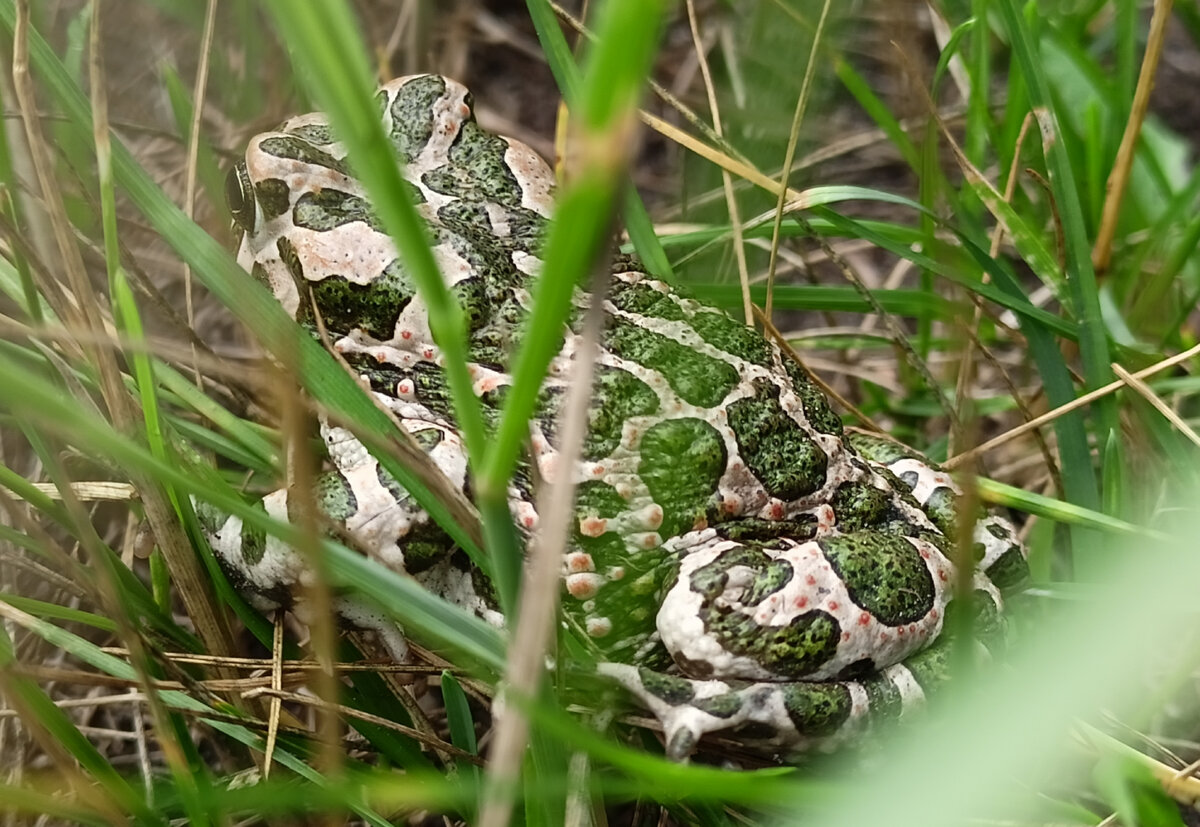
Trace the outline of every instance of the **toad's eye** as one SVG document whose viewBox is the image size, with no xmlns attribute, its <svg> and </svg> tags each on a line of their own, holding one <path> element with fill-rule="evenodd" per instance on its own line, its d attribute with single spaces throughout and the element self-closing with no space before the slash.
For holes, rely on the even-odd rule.
<svg viewBox="0 0 1200 827">
<path fill-rule="evenodd" d="M 248 234 L 252 234 L 255 230 L 257 210 L 253 186 L 244 162 L 235 165 L 230 171 L 226 179 L 225 196 L 234 224 Z"/>
</svg>

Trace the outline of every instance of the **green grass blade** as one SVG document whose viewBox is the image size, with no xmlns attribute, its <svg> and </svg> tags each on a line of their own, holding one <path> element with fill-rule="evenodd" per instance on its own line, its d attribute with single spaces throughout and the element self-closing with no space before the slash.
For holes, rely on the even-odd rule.
<svg viewBox="0 0 1200 827">
<path fill-rule="evenodd" d="M 527 6 L 538 38 L 559 88 L 570 107 L 577 104 L 582 78 L 571 50 L 562 31 L 553 8 L 548 0 L 527 0 Z M 657 235 L 643 200 L 633 185 L 629 184 L 624 194 L 623 218 L 633 246 L 648 272 L 669 282 L 675 278 L 670 262 Z"/>
<path fill-rule="evenodd" d="M 176 396 L 184 404 L 210 421 L 228 435 L 243 449 L 253 455 L 253 462 L 243 464 L 267 468 L 278 465 L 278 450 L 272 442 L 262 437 L 260 431 L 232 414 L 203 393 L 192 383 L 168 365 L 156 363 L 154 367 L 154 375 L 163 388 Z"/>
<path fill-rule="evenodd" d="M 113 166 L 116 180 L 155 229 L 193 269 L 194 275 L 250 328 L 255 330 L 270 350 L 296 364 L 296 377 L 335 417 L 358 426 L 381 442 L 404 437 L 358 386 L 357 382 L 312 339 L 304 335 L 268 292 L 237 265 L 231 255 L 192 222 L 160 190 L 117 139 L 113 139 Z M 87 103 L 46 42 L 35 32 L 30 33 L 31 61 L 69 119 L 83 133 L 90 133 L 90 116 Z M 381 464 L 461 546 L 486 568 L 488 563 L 473 535 L 414 472 L 385 454 L 378 457 Z M 15 16 L 12 0 L 0 0 L 0 21 L 11 34 Z"/>
<path fill-rule="evenodd" d="M 8 379 L 0 385 L 0 401 L 18 413 L 35 413 L 47 421 L 47 428 L 90 454 L 108 457 L 123 467 L 137 469 L 242 518 L 245 523 L 297 546 L 301 542 L 297 527 L 268 518 L 263 510 L 247 503 L 233 491 L 216 487 L 188 468 L 161 459 L 115 431 L 109 424 L 87 415 L 53 387 L 19 367 L 0 358 L 0 370 Z M 337 585 L 356 588 L 378 603 L 381 609 L 398 618 L 409 629 L 458 649 L 466 656 L 468 662 L 496 670 L 501 663 L 499 634 L 477 618 L 421 589 L 415 582 L 366 559 L 329 540 L 321 540 L 321 547 L 329 557 L 329 570 Z"/>
<path fill-rule="evenodd" d="M 626 144 L 662 24 L 661 3 L 613 1 L 604 6 L 595 47 L 589 55 L 576 113 L 580 126 L 580 164 L 561 199 L 545 245 L 543 270 L 533 290 L 535 301 L 528 324 L 529 333 L 512 362 L 513 381 L 504 402 L 499 429 L 482 466 L 477 493 L 481 509 L 499 512 L 504 506 L 506 487 L 520 449 L 528 437 L 528 428 L 549 362 L 561 349 L 561 335 L 577 285 L 607 250 L 611 231 L 610 219 L 615 209 L 627 158 L 611 149 Z M 497 560 L 498 588 L 515 596 L 520 555 L 508 555 L 508 560 Z"/>
<path fill-rule="evenodd" d="M 109 618 L 93 613 L 70 608 L 47 602 L 17 595 L 0 592 L 0 600 L 39 618 L 61 621 L 88 626 L 95 629 L 112 633 L 118 629 L 117 624 Z"/>
<path fill-rule="evenodd" d="M 440 682 L 443 700 L 446 708 L 447 724 L 453 744 L 466 752 L 478 755 L 478 746 L 475 733 L 475 725 L 466 694 L 452 673 L 443 671 Z M 458 765 L 459 773 L 468 777 L 471 782 L 477 785 L 481 782 L 482 776 L 478 767 L 465 761 L 459 760 Z M 468 813 L 468 821 L 473 821 L 474 813 Z"/>
<path fill-rule="evenodd" d="M 429 236 L 409 196 L 390 141 L 385 134 L 374 97 L 375 85 L 365 57 L 366 51 L 355 27 L 348 5 L 342 0 L 311 0 L 300 5 L 287 0 L 268 0 L 267 5 L 281 33 L 290 45 L 293 61 L 307 88 L 328 117 L 335 133 L 347 148 L 349 160 L 368 193 L 373 209 L 392 238 L 428 309 L 429 326 L 444 357 L 444 367 L 469 458 L 482 457 L 485 435 L 482 417 L 467 368 L 466 328 L 462 310 L 443 281 L 433 256 Z"/>
<path fill-rule="evenodd" d="M 1087 387 L 1093 389 L 1108 383 L 1113 379 L 1106 332 L 1101 314 L 1098 293 L 1084 219 L 1065 140 L 1041 64 L 1036 42 L 1016 0 L 998 0 L 994 6 L 1002 21 L 1028 90 L 1033 111 L 1039 115 L 1043 134 L 1043 143 L 1052 189 L 1062 225 L 1066 271 L 1070 274 L 1068 295 L 1073 312 L 1080 325 L 1080 347 Z M 1115 405 L 1110 399 L 1103 399 L 1095 405 L 1097 433 L 1102 439 L 1118 428 Z M 1098 506 L 1098 484 L 1093 470 L 1090 485 L 1080 486 L 1070 495 L 1081 505 L 1094 508 Z"/>
<path fill-rule="evenodd" d="M 12 645 L 7 633 L 0 628 L 0 683 L 15 703 L 19 703 L 27 712 L 27 721 L 37 721 L 38 725 L 65 753 L 78 762 L 80 768 L 101 787 L 110 802 L 141 824 L 165 824 L 147 804 L 141 795 L 120 776 L 109 762 L 74 725 L 69 719 L 32 680 L 18 674 Z"/>
</svg>

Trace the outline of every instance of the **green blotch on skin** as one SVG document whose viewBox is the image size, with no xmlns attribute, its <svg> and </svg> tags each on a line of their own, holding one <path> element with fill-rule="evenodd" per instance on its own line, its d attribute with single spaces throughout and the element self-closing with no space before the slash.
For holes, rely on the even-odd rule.
<svg viewBox="0 0 1200 827">
<path fill-rule="evenodd" d="M 328 124 L 313 123 L 299 126 L 285 130 L 288 134 L 293 135 L 311 144 L 318 146 L 326 146 L 336 141 Z"/>
<path fill-rule="evenodd" d="M 620 495 L 615 488 L 607 483 L 596 480 L 581 482 L 576 488 L 575 499 L 575 509 L 577 514 L 606 518 L 615 517 L 624 511 L 628 504 Z"/>
<path fill-rule="evenodd" d="M 263 139 L 259 144 L 260 151 L 282 159 L 295 160 L 305 164 L 327 168 L 346 175 L 352 174 L 345 162 L 307 142 L 301 138 L 290 135 L 278 135 Z"/>
<path fill-rule="evenodd" d="M 643 436 L 640 446 L 641 457 L 638 472 L 654 500 L 663 508 L 664 517 L 661 534 L 670 536 L 690 529 L 704 518 L 708 507 L 717 492 L 718 483 L 727 466 L 726 447 L 714 427 L 701 419 L 684 418 L 663 421 L 650 428 Z"/>
<path fill-rule="evenodd" d="M 403 85 L 398 91 L 388 110 L 391 119 L 390 138 L 401 159 L 406 163 L 411 162 L 426 145 L 432 135 L 434 103 L 445 95 L 446 89 L 444 79 L 432 75 L 415 79 Z M 386 94 L 380 93 L 380 105 L 386 105 Z"/>
<path fill-rule="evenodd" d="M 281 260 L 303 294 L 303 288 L 307 281 L 297 253 L 293 244 L 287 237 L 280 237 L 275 244 Z"/>
<path fill-rule="evenodd" d="M 617 319 L 613 318 L 609 320 L 605 344 L 610 351 L 622 358 L 634 362 L 661 374 L 680 398 L 697 407 L 715 407 L 737 386 L 739 379 L 736 369 L 728 363 L 699 353 L 665 336 Z"/>
<path fill-rule="evenodd" d="M 828 459 L 825 453 L 804 430 L 780 405 L 778 387 L 758 380 L 755 384 L 755 395 L 737 400 L 727 407 L 729 426 L 733 429 L 739 448 L 739 452 L 748 467 L 771 495 L 786 502 L 796 500 L 821 488 L 825 481 Z"/>
<path fill-rule="evenodd" d="M 809 425 L 817 432 L 841 437 L 844 432 L 844 426 L 839 417 L 831 410 L 827 399 L 820 389 L 816 387 L 803 370 L 795 361 L 785 355 L 782 361 L 785 372 L 792 381 L 793 389 L 799 399 Z"/>
<path fill-rule="evenodd" d="M 847 532 L 879 525 L 890 516 L 891 506 L 890 494 L 866 483 L 858 482 L 846 482 L 837 488 L 830 503 L 834 510 L 839 530 Z"/>
<path fill-rule="evenodd" d="M 781 691 L 785 708 L 796 731 L 804 736 L 817 737 L 831 735 L 849 718 L 852 708 L 852 699 L 848 688 L 839 683 L 823 682 L 810 684 L 791 683 L 781 686 Z"/>
<path fill-rule="evenodd" d="M 947 640 L 942 640 L 934 645 L 905 659 L 904 664 L 927 695 L 934 692 L 948 681 L 951 674 L 950 663 L 951 643 Z"/>
<path fill-rule="evenodd" d="M 493 245 L 501 240 L 492 235 L 491 220 L 486 205 L 481 201 L 451 200 L 438 208 L 437 218 L 444 226 L 453 229 L 457 234 L 472 237 L 477 244 L 480 235 L 490 239 Z"/>
<path fill-rule="evenodd" d="M 512 353 L 517 350 L 527 327 L 528 314 L 511 293 L 520 277 L 510 267 L 506 272 L 479 258 L 474 247 L 463 246 L 462 237 L 456 237 L 455 248 L 479 274 L 456 282 L 450 289 L 456 300 L 463 309 L 468 328 L 470 360 L 498 371 L 506 371 Z"/>
<path fill-rule="evenodd" d="M 596 369 L 589 412 L 589 426 L 583 447 L 583 457 L 590 461 L 598 461 L 610 455 L 620 444 L 624 423 L 629 418 L 654 414 L 659 408 L 659 398 L 647 384 L 627 371 L 609 366 L 599 365 Z"/>
<path fill-rule="evenodd" d="M 753 542 L 763 543 L 781 538 L 791 539 L 800 542 L 810 539 L 816 534 L 817 518 L 813 515 L 804 514 L 793 520 L 768 520 L 750 517 L 745 517 L 729 522 L 720 524 L 716 527 L 719 535 L 727 539 L 748 543 Z"/>
<path fill-rule="evenodd" d="M 787 626 L 760 626 L 752 618 L 737 612 L 724 613 L 706 606 L 707 611 L 703 610 L 706 630 L 717 638 L 728 651 L 751 659 L 764 668 L 781 677 L 797 679 L 810 675 L 834 657 L 841 637 L 841 627 L 835 618 L 823 611 L 815 610 L 795 616 Z"/>
<path fill-rule="evenodd" d="M 358 221 L 365 223 L 373 230 L 380 233 L 386 232 L 367 200 L 359 196 L 329 187 L 313 192 L 306 192 L 298 199 L 293 211 L 293 221 L 297 227 L 323 232 Z"/>
<path fill-rule="evenodd" d="M 448 556 L 456 547 L 453 540 L 438 526 L 431 521 L 424 521 L 413 526 L 400 543 L 404 556 L 404 568 L 410 574 L 417 574 L 431 567 Z"/>
<path fill-rule="evenodd" d="M 764 338 L 753 329 L 721 313 L 704 311 L 694 313 L 689 320 L 689 325 L 705 342 L 717 349 L 759 366 L 770 368 L 772 363 L 770 346 Z"/>
<path fill-rule="evenodd" d="M 506 219 L 509 229 L 509 238 L 515 248 L 532 253 L 540 252 L 549 223 L 545 217 L 534 211 L 524 207 L 504 205 Z"/>
<path fill-rule="evenodd" d="M 1001 592 L 1018 590 L 1026 587 L 1030 580 L 1031 576 L 1027 560 L 1019 547 L 1014 544 L 998 557 L 986 571 L 987 575 Z"/>
<path fill-rule="evenodd" d="M 264 530 L 256 526 L 243 522 L 241 530 L 241 552 L 244 563 L 249 569 L 260 563 L 266 550 L 266 534 Z M 267 513 L 261 501 L 255 504 L 254 508 L 264 514 Z"/>
<path fill-rule="evenodd" d="M 999 606 L 987 591 L 977 589 L 972 592 L 969 602 L 956 597 L 946 605 L 942 636 L 935 645 L 940 646 L 945 642 L 949 645 L 950 637 L 964 627 L 962 613 L 968 610 L 971 614 L 970 620 L 966 624 L 974 641 L 981 643 L 990 650 L 1003 649 L 1008 631 L 1007 621 Z"/>
<path fill-rule="evenodd" d="M 460 241 L 456 248 L 469 245 L 506 251 L 505 257 L 496 256 L 492 263 L 511 273 L 516 280 L 527 280 L 527 276 L 513 267 L 509 255 L 513 250 L 534 251 L 539 249 L 548 223 L 547 219 L 535 212 L 524 207 L 457 199 L 448 202 L 438 208 L 438 220 L 455 235 L 471 241 Z M 507 233 L 498 236 L 493 229 L 493 222 L 507 226 Z"/>
<path fill-rule="evenodd" d="M 424 428 L 410 433 L 413 439 L 424 452 L 428 454 L 439 444 L 443 441 L 444 436 L 442 431 L 436 428 Z"/>
<path fill-rule="evenodd" d="M 930 495 L 924 504 L 923 509 L 937 528 L 944 534 L 953 541 L 957 542 L 958 532 L 957 498 L 950 488 L 943 486 L 935 489 Z"/>
<path fill-rule="evenodd" d="M 453 423 L 453 405 L 447 380 L 444 371 L 436 365 L 428 362 L 415 362 L 408 378 L 413 382 L 413 395 L 417 401 L 442 418 L 450 417 L 447 421 Z"/>
<path fill-rule="evenodd" d="M 897 720 L 901 714 L 903 706 L 902 696 L 898 688 L 889 680 L 881 675 L 877 675 L 861 681 L 868 697 L 868 703 L 871 714 L 872 720 Z"/>
<path fill-rule="evenodd" d="M 1012 533 L 1002 525 L 992 522 L 987 525 L 985 529 L 987 532 L 997 539 L 1002 540 L 1006 540 L 1011 539 Z"/>
<path fill-rule="evenodd" d="M 338 276 L 331 276 L 308 285 L 325 328 L 336 334 L 344 335 L 355 328 L 360 328 L 376 340 L 387 341 L 394 337 L 398 317 L 416 295 L 411 280 L 401 266 L 388 266 L 378 278 L 366 284 L 358 284 Z M 302 300 L 302 314 L 306 305 Z"/>
<path fill-rule="evenodd" d="M 490 316 L 490 304 L 487 286 L 482 277 L 472 276 L 455 282 L 450 288 L 452 294 L 459 305 L 462 309 L 467 325 L 468 332 L 474 332 L 486 324 Z"/>
<path fill-rule="evenodd" d="M 1007 620 L 1000 607 L 989 593 L 981 590 L 975 590 L 973 594 L 972 607 L 975 613 L 974 624 L 977 639 L 986 644 L 993 644 L 1003 641 L 1007 631 Z"/>
<path fill-rule="evenodd" d="M 520 186 L 505 160 L 508 143 L 503 139 L 485 131 L 473 119 L 462 123 L 459 137 L 451 146 L 448 154 L 449 163 L 424 174 L 421 181 L 433 191 L 462 198 L 477 198 L 511 206 L 519 206 L 522 198 Z"/>
<path fill-rule="evenodd" d="M 608 659 L 656 669 L 669 665 L 671 660 L 664 647 L 647 644 L 656 631 L 655 617 L 665 588 L 664 581 L 674 572 L 675 559 L 656 550 L 630 549 L 623 536 L 611 531 L 596 537 L 586 537 L 574 531 L 568 543 L 568 550 L 586 552 L 592 556 L 596 571 L 605 575 L 621 568 L 623 577 L 613 580 L 599 592 L 586 608 L 584 603 L 573 599 L 564 601 L 563 611 L 582 627 L 588 617 L 607 617 L 612 623 L 611 632 L 602 638 L 592 640 Z"/>
<path fill-rule="evenodd" d="M 285 213 L 290 205 L 290 189 L 285 181 L 275 178 L 268 178 L 254 184 L 255 198 L 263 214 L 263 218 L 268 221 Z"/>
<path fill-rule="evenodd" d="M 338 473 L 331 472 L 320 475 L 313 486 L 313 498 L 320 512 L 331 521 L 335 523 L 343 522 L 356 512 L 358 507 L 357 500 L 347 479 Z"/>
<path fill-rule="evenodd" d="M 729 570 L 735 567 L 745 567 L 754 572 L 753 580 L 746 586 L 738 599 L 745 605 L 754 606 L 787 585 L 793 574 L 794 569 L 788 561 L 781 559 L 773 559 L 759 549 L 749 546 L 745 546 L 724 552 L 712 562 L 692 573 L 690 583 L 692 590 L 704 596 L 706 602 L 715 600 L 725 594 Z"/>
<path fill-rule="evenodd" d="M 345 356 L 346 362 L 351 369 L 353 374 L 366 379 L 373 391 L 392 397 L 397 396 L 397 387 L 399 382 L 408 377 L 407 373 L 391 365 L 379 362 L 374 358 L 366 354 L 358 353 L 352 353 Z"/>
<path fill-rule="evenodd" d="M 654 288 L 643 282 L 628 282 L 617 280 L 611 284 L 608 299 L 619 310 L 634 314 L 675 321 L 684 321 L 684 312 L 670 295 Z"/>
<path fill-rule="evenodd" d="M 641 667 L 638 672 L 643 688 L 650 694 L 673 706 L 679 706 L 690 702 L 695 694 L 691 683 L 684 679 L 652 671 Z"/>
<path fill-rule="evenodd" d="M 217 534 L 229 518 L 229 514 L 207 502 L 196 500 L 194 504 L 194 510 L 198 521 L 205 534 L 211 536 Z"/>
<path fill-rule="evenodd" d="M 491 317 L 486 323 L 470 334 L 470 352 L 472 360 L 505 372 L 511 359 L 511 354 L 518 350 L 528 327 L 528 312 L 511 296 L 502 300 L 498 306 L 494 307 Z"/>
<path fill-rule="evenodd" d="M 918 453 L 894 440 L 875 434 L 871 434 L 856 430 L 848 430 L 846 434 L 846 439 L 859 454 L 872 461 L 884 465 L 889 465 L 901 459 L 916 459 L 933 467 L 929 461 Z"/>
<path fill-rule="evenodd" d="M 879 622 L 892 627 L 920 621 L 934 607 L 935 591 L 933 579 L 918 550 L 906 538 L 874 531 L 860 531 L 826 537 L 818 541 L 826 558 L 836 573 L 844 582 L 852 600 L 872 614 Z"/>
<path fill-rule="evenodd" d="M 835 656 L 842 630 L 835 618 L 823 611 L 815 610 L 798 615 L 787 626 L 762 626 L 745 612 L 728 608 L 727 601 L 735 600 L 746 607 L 755 607 L 786 586 L 793 576 L 793 568 L 786 560 L 774 559 L 753 546 L 730 550 L 691 574 L 689 584 L 692 590 L 702 596 L 700 614 L 707 633 L 716 638 L 728 652 L 750 658 L 781 677 L 799 679 L 811 674 Z M 736 567 L 748 569 L 753 573 L 736 597 L 729 596 L 729 572 Z"/>
<path fill-rule="evenodd" d="M 691 704 L 696 708 L 715 717 L 725 719 L 731 718 L 741 710 L 743 702 L 742 698 L 737 692 L 727 692 L 718 695 L 697 699 Z"/>
<path fill-rule="evenodd" d="M 401 503 L 410 498 L 408 491 L 388 472 L 380 465 L 376 465 L 376 477 L 381 486 L 385 489 L 395 502 Z"/>
<path fill-rule="evenodd" d="M 270 290 L 271 286 L 270 280 L 265 269 L 262 264 L 256 261 L 251 268 L 251 277 L 260 284 Z"/>
<path fill-rule="evenodd" d="M 647 596 L 666 591 L 675 581 L 678 570 L 678 562 L 672 558 L 666 560 L 660 565 L 643 574 L 636 577 L 628 582 L 627 590 L 630 595 L 637 596 Z"/>
</svg>

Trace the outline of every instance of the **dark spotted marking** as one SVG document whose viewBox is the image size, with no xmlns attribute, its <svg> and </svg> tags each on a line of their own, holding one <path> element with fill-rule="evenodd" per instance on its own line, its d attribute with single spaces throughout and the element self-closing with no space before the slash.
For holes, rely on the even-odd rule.
<svg viewBox="0 0 1200 827">
<path fill-rule="evenodd" d="M 643 366 L 659 373 L 682 400 L 699 407 L 716 407 L 737 386 L 740 378 L 735 368 L 728 363 L 702 354 L 667 337 L 612 316 L 608 322 L 608 328 L 604 343 L 608 350 L 620 357 Z"/>
<path fill-rule="evenodd" d="M 255 196 L 265 220 L 271 220 L 287 212 L 290 204 L 291 191 L 283 180 L 275 178 L 268 178 L 260 181 L 254 185 Z"/>
<path fill-rule="evenodd" d="M 631 282 L 616 280 L 611 285 L 608 298 L 615 308 L 628 313 L 675 321 L 683 321 L 685 317 L 683 311 L 670 295 L 649 285 L 643 281 Z"/>
<path fill-rule="evenodd" d="M 936 592 L 932 576 L 918 550 L 905 538 L 875 531 L 859 531 L 847 534 L 827 536 L 818 540 L 824 555 L 846 587 L 853 601 L 868 611 L 882 624 L 893 627 L 916 622 L 925 617 L 934 604 Z"/>
<path fill-rule="evenodd" d="M 947 682 L 950 675 L 950 659 L 951 643 L 946 640 L 913 655 L 906 659 L 903 664 L 922 688 L 927 692 Z"/>
<path fill-rule="evenodd" d="M 737 692 L 727 692 L 704 698 L 698 698 L 691 704 L 704 712 L 719 718 L 726 719 L 734 717 L 740 710 L 743 700 Z"/>
<path fill-rule="evenodd" d="M 387 111 L 391 120 L 389 136 L 401 160 L 406 163 L 411 163 L 428 143 L 433 133 L 433 115 L 435 102 L 446 96 L 446 85 L 444 79 L 436 76 L 425 76 L 406 83 L 399 90 Z M 386 105 L 386 94 L 380 93 L 381 104 Z"/>
<path fill-rule="evenodd" d="M 510 206 L 520 206 L 523 192 L 505 157 L 509 145 L 507 141 L 482 129 L 473 118 L 464 122 L 449 151 L 449 165 L 426 174 L 423 180 L 431 189 L 460 197 L 475 197 Z M 439 189 L 435 182 L 439 185 L 450 189 Z"/>
<path fill-rule="evenodd" d="M 995 560 L 988 568 L 986 574 L 1002 592 L 1019 590 L 1027 586 L 1031 577 L 1028 563 L 1019 546 L 1013 544 Z"/>
<path fill-rule="evenodd" d="M 782 359 L 784 370 L 792 382 L 793 389 L 800 401 L 809 425 L 819 433 L 842 437 L 844 430 L 843 424 L 838 416 L 832 411 L 824 394 L 811 380 L 800 365 L 785 354 Z"/>
<path fill-rule="evenodd" d="M 294 245 L 287 236 L 281 236 L 276 243 L 276 248 L 281 260 L 299 289 L 303 294 L 303 288 L 307 281 L 300 261 Z"/>
<path fill-rule="evenodd" d="M 703 420 L 690 418 L 660 421 L 645 432 L 640 445 L 641 456 L 638 473 L 656 502 L 664 509 L 662 532 L 668 537 L 689 530 L 704 519 L 705 512 L 716 495 L 718 482 L 726 467 L 727 457 L 724 443 L 713 426 Z"/>
<path fill-rule="evenodd" d="M 639 674 L 642 684 L 648 692 L 671 705 L 682 705 L 692 700 L 694 693 L 692 685 L 686 680 L 641 668 Z"/>
<path fill-rule="evenodd" d="M 849 717 L 853 706 L 849 689 L 841 683 L 823 682 L 811 684 L 797 683 L 784 684 L 782 691 L 785 709 L 796 731 L 804 736 L 817 737 L 830 735 L 837 731 Z"/>
<path fill-rule="evenodd" d="M 387 233 L 366 199 L 359 196 L 329 187 L 314 192 L 305 192 L 297 201 L 293 209 L 293 222 L 299 227 L 319 232 L 326 232 L 341 226 L 355 222 L 364 222 L 375 232 Z"/>
<path fill-rule="evenodd" d="M 396 325 L 400 315 L 416 294 L 409 276 L 399 267 L 389 267 L 384 270 L 378 278 L 366 284 L 359 284 L 339 276 L 330 276 L 317 282 L 309 282 L 309 288 L 326 329 L 344 335 L 357 328 L 379 341 L 388 341 L 396 335 Z"/>
<path fill-rule="evenodd" d="M 842 531 L 853 531 L 880 525 L 891 515 L 892 507 L 891 494 L 864 482 L 845 482 L 836 489 L 830 503 L 836 515 L 838 528 Z"/>
<path fill-rule="evenodd" d="M 892 681 L 881 675 L 876 674 L 861 681 L 868 697 L 869 707 L 872 713 L 872 717 L 879 720 L 894 720 L 900 717 L 903 707 L 903 701 L 899 690 Z"/>
<path fill-rule="evenodd" d="M 628 504 L 612 485 L 597 480 L 590 480 L 580 483 L 576 488 L 576 512 L 581 515 L 608 518 L 617 516 L 627 508 Z"/>
<path fill-rule="evenodd" d="M 319 475 L 313 487 L 313 499 L 321 513 L 333 522 L 344 522 L 358 510 L 358 503 L 350 484 L 342 474 L 333 472 Z"/>
<path fill-rule="evenodd" d="M 822 667 L 835 656 L 841 636 L 841 627 L 836 618 L 822 610 L 813 610 L 794 616 L 786 626 L 761 626 L 751 617 L 736 611 L 724 611 L 706 605 L 700 610 L 706 631 L 720 641 L 725 649 L 734 654 L 746 657 L 770 672 L 787 679 L 803 679 Z"/>
<path fill-rule="evenodd" d="M 599 364 L 594 373 L 592 403 L 588 410 L 589 426 L 583 449 L 584 458 L 591 461 L 597 461 L 612 454 L 621 442 L 625 422 L 630 418 L 653 415 L 659 408 L 659 398 L 645 382 L 623 369 Z"/>
<path fill-rule="evenodd" d="M 243 522 L 241 532 L 241 553 L 246 565 L 252 567 L 261 562 L 266 549 L 266 534 L 264 530 L 253 524 Z M 253 507 L 265 515 L 266 511 L 263 504 L 260 500 Z"/>
<path fill-rule="evenodd" d="M 759 549 L 746 545 L 726 552 L 710 563 L 695 570 L 689 580 L 692 590 L 702 595 L 709 601 L 727 597 L 727 586 L 730 570 L 737 566 L 747 568 L 754 572 L 753 579 L 737 598 L 745 606 L 755 606 L 771 595 L 785 587 L 793 575 L 793 567 L 787 560 L 770 557 Z"/>
<path fill-rule="evenodd" d="M 722 313 L 716 312 L 702 311 L 692 314 L 689 320 L 689 325 L 705 342 L 717 349 L 737 357 L 747 362 L 767 368 L 772 367 L 772 356 L 770 346 L 766 340 L 754 330 Z"/>
<path fill-rule="evenodd" d="M 315 123 L 296 126 L 283 130 L 288 134 L 293 135 L 315 146 L 326 146 L 336 141 L 328 124 Z"/>
<path fill-rule="evenodd" d="M 742 458 L 770 495 L 784 501 L 793 501 L 819 490 L 825 483 L 828 461 L 826 454 L 803 429 L 782 407 L 779 401 L 779 388 L 769 382 L 755 380 L 755 395 L 733 401 L 727 406 L 729 426 L 733 429 Z"/>
<path fill-rule="evenodd" d="M 277 135 L 263 139 L 259 145 L 260 150 L 277 158 L 295 160 L 308 165 L 324 167 L 348 176 L 351 174 L 348 165 L 343 161 L 302 139 L 292 135 Z"/>
<path fill-rule="evenodd" d="M 853 681 L 861 680 L 877 673 L 878 668 L 873 658 L 865 657 L 848 664 L 837 673 L 837 679 L 844 681 L 848 680 Z"/>
<path fill-rule="evenodd" d="M 718 524 L 716 528 L 718 535 L 724 538 L 745 543 L 757 542 L 765 545 L 767 542 L 784 538 L 793 540 L 799 543 L 815 537 L 817 527 L 817 516 L 810 514 L 803 514 L 792 520 L 771 520 L 749 517 L 742 517 L 735 520 Z"/>
</svg>

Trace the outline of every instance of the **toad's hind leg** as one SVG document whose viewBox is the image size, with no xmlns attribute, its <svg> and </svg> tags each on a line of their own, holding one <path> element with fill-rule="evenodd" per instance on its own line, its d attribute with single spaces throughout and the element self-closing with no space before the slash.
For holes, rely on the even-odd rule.
<svg viewBox="0 0 1200 827">
<path fill-rule="evenodd" d="M 294 523 L 296 508 L 315 508 L 322 530 L 395 572 L 409 574 L 432 591 L 483 615 L 486 611 L 485 601 L 475 592 L 471 569 L 454 555 L 454 543 L 348 430 L 324 425 L 321 430 L 334 468 L 315 477 L 310 495 L 299 498 L 282 488 L 264 497 L 259 506 L 270 518 Z M 200 502 L 196 509 L 213 551 L 233 585 L 259 611 L 289 610 L 306 625 L 321 621 L 305 593 L 314 583 L 314 574 L 304 554 L 278 538 Z M 393 659 L 407 661 L 408 647 L 396 622 L 369 600 L 346 590 L 332 594 L 333 611 L 347 626 L 375 631 Z M 423 418 L 402 418 L 400 422 L 430 459 L 462 490 L 465 478 L 465 454 L 454 430 Z"/>
<path fill-rule="evenodd" d="M 704 680 L 677 676 L 625 664 L 601 663 L 597 671 L 623 686 L 662 723 L 668 758 L 686 760 L 706 734 L 722 735 L 763 752 L 785 758 L 790 754 L 812 751 L 828 751 L 907 718 L 952 677 L 956 643 L 945 634 L 932 645 L 902 661 L 855 680 L 801 681 L 747 681 L 734 679 Z M 1004 642 L 1004 620 L 986 592 L 977 592 L 971 604 L 975 617 L 975 629 L 981 640 L 969 643 L 979 660 L 987 661 Z"/>
</svg>

